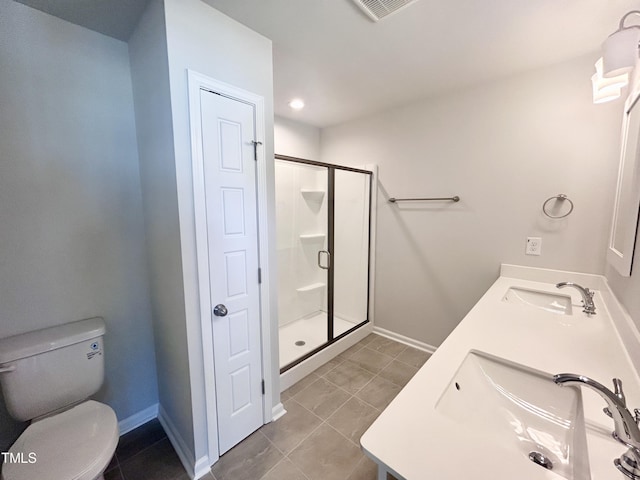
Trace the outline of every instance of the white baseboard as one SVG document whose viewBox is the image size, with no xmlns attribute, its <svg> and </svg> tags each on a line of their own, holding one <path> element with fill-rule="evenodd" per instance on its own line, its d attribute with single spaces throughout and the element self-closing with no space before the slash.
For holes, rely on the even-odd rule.
<svg viewBox="0 0 640 480">
<path fill-rule="evenodd" d="M 197 460 L 194 468 L 195 472 L 192 478 L 195 480 L 199 479 L 210 473 L 211 469 L 211 464 L 210 466 L 209 458 L 206 456 Z"/>
<path fill-rule="evenodd" d="M 189 460 L 195 457 L 175 427 L 173 423 L 160 404 L 158 410 L 158 418 L 166 433 L 184 468 L 191 479 L 198 479 L 210 472 L 210 465 L 208 457 L 203 457 L 196 460 L 195 465 Z"/>
<path fill-rule="evenodd" d="M 158 404 L 154 404 L 149 407 L 134 414 L 118 422 L 119 431 L 121 436 L 150 421 L 158 416 Z"/>
<path fill-rule="evenodd" d="M 374 333 L 407 345 L 426 352 L 432 354 L 437 350 L 437 347 L 428 344 L 382 328 L 380 327 L 374 327 L 373 332 Z"/>
<path fill-rule="evenodd" d="M 282 416 L 286 414 L 286 411 L 282 403 L 278 403 L 277 405 L 273 407 L 272 412 L 272 420 L 270 421 L 275 421 L 282 417 Z"/>
</svg>

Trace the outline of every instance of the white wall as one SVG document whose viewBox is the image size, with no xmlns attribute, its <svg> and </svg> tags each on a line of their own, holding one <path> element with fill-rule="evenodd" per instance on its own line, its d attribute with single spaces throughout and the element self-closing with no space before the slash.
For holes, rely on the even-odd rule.
<svg viewBox="0 0 640 480">
<path fill-rule="evenodd" d="M 0 338 L 94 316 L 104 316 L 107 329 L 105 340 L 106 383 L 95 398 L 112 406 L 121 420 L 157 403 L 156 375 L 136 143 L 136 134 L 127 44 L 90 31 L 9 0 L 0 1 Z M 0 450 L 5 450 L 16 435 L 3 407 L 0 411 Z"/>
<path fill-rule="evenodd" d="M 621 104 L 592 105 L 590 80 L 596 56 L 588 56 L 557 66 L 534 71 L 396 109 L 321 131 L 322 161 L 355 165 L 370 163 L 379 164 L 379 196 L 377 236 L 375 309 L 376 325 L 436 346 L 440 344 L 498 276 L 500 262 L 599 273 L 604 271 L 606 238 L 608 234 L 617 164 Z M 540 211 L 544 199 L 565 192 L 575 203 L 575 212 L 565 220 L 548 220 Z M 458 204 L 444 203 L 389 204 L 388 197 L 444 196 L 459 195 L 462 200 Z M 543 237 L 542 257 L 524 256 L 526 236 Z"/>
<path fill-rule="evenodd" d="M 632 273 L 631 277 L 623 277 L 618 274 L 616 270 L 607 265 L 606 276 L 612 290 L 619 300 L 623 305 L 630 315 L 636 326 L 640 329 L 640 228 L 635 243 L 634 261 Z"/>
<path fill-rule="evenodd" d="M 199 0 L 164 0 L 173 130 L 181 257 L 186 327 L 193 422 L 193 451 L 196 461 L 207 454 L 207 439 L 201 339 L 195 235 L 187 79 L 188 69 L 265 97 L 265 137 L 262 141 L 268 163 L 268 183 L 274 184 L 273 163 L 274 148 L 273 133 L 273 98 L 271 41 L 226 16 Z M 270 335 L 273 348 L 271 361 L 276 373 L 278 362 L 276 321 Z M 275 243 L 275 227 L 268 232 L 271 243 L 270 265 L 276 266 Z M 268 211 L 271 219 L 274 214 L 274 192 L 269 190 Z M 277 318 L 277 299 L 273 290 L 271 319 Z M 272 392 L 279 392 L 279 377 L 273 374 Z M 273 267 L 269 280 L 274 286 L 278 278 Z M 277 394 L 273 403 L 280 403 Z"/>
<path fill-rule="evenodd" d="M 320 160 L 320 129 L 316 127 L 308 125 L 282 117 L 275 116 L 274 131 L 275 153 L 281 155 L 291 156 L 311 160 Z"/>
</svg>

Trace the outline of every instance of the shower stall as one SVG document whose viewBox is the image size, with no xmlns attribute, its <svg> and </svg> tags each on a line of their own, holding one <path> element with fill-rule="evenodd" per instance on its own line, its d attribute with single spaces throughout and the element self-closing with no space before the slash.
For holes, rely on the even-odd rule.
<svg viewBox="0 0 640 480">
<path fill-rule="evenodd" d="M 280 369 L 284 372 L 367 323 L 369 316 L 370 225 L 371 211 L 372 172 L 280 155 L 276 155 L 275 166 L 278 274 L 279 339 Z"/>
</svg>

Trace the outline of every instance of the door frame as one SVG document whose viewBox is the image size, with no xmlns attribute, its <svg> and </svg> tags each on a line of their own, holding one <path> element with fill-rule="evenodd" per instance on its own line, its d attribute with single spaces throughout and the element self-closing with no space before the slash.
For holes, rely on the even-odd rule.
<svg viewBox="0 0 640 480">
<path fill-rule="evenodd" d="M 206 213 L 200 94 L 202 89 L 254 106 L 255 116 L 256 141 L 263 143 L 257 146 L 256 177 L 256 193 L 258 226 L 258 235 L 257 242 L 262 281 L 259 285 L 260 299 L 260 309 L 262 377 L 264 381 L 264 393 L 262 401 L 263 424 L 271 421 L 273 416 L 272 408 L 273 400 L 271 353 L 272 349 L 270 334 L 271 324 L 270 307 L 270 275 L 268 229 L 268 181 L 265 148 L 265 120 L 264 97 L 255 94 L 206 76 L 191 70 L 187 70 L 188 83 L 190 133 L 193 182 L 196 247 L 196 255 L 198 267 L 198 286 L 202 335 L 202 343 L 209 464 L 215 463 L 219 457 L 218 430 L 211 313 L 209 254 L 207 232 Z"/>
</svg>

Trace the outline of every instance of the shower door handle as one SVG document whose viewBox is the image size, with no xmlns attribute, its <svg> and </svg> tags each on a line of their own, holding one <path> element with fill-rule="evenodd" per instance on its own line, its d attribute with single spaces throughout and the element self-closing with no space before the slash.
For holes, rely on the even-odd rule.
<svg viewBox="0 0 640 480">
<path fill-rule="evenodd" d="M 317 256 L 317 261 L 318 267 L 322 269 L 329 270 L 331 265 L 331 255 L 329 251 L 323 250 L 319 250 Z M 327 257 L 327 265 L 323 267 L 321 260 L 321 253 L 325 253 Z"/>
</svg>

